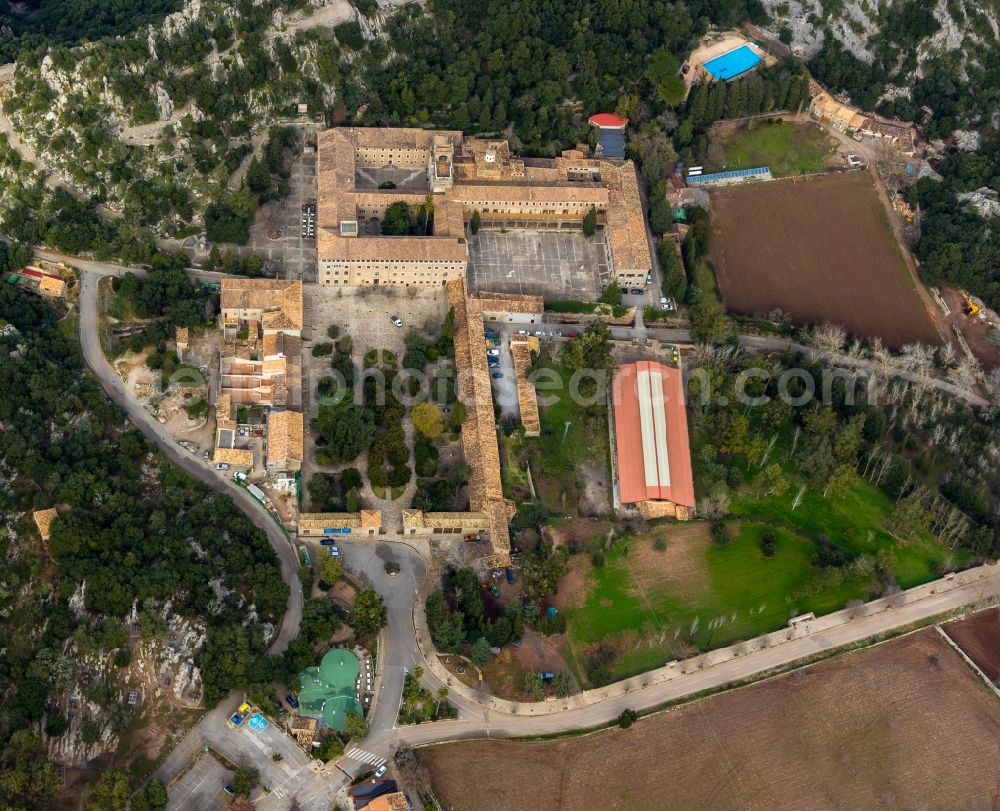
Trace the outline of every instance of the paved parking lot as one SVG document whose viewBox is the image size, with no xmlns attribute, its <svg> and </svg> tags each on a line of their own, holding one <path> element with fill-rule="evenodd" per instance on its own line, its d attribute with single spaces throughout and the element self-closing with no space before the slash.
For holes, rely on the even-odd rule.
<svg viewBox="0 0 1000 811">
<path fill-rule="evenodd" d="M 168 811 L 212 811 L 226 807 L 230 798 L 223 791 L 223 787 L 231 782 L 233 772 L 225 768 L 213 755 L 206 753 L 201 755 L 191 768 L 170 787 L 169 794 Z"/>
<path fill-rule="evenodd" d="M 482 229 L 477 235 L 469 237 L 471 268 L 468 274 L 469 288 L 474 291 L 511 292 L 541 295 L 548 299 L 593 301 L 598 298 L 603 288 L 610 280 L 611 274 L 601 231 L 589 238 L 579 233 L 561 233 L 529 230 L 504 232 Z"/>
</svg>

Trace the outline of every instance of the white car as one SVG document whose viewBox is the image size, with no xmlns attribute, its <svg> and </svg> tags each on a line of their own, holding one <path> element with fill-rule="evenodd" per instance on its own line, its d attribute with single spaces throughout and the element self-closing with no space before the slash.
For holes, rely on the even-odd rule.
<svg viewBox="0 0 1000 811">
<path fill-rule="evenodd" d="M 383 776 L 387 770 L 387 766 L 384 764 L 375 771 L 374 776 L 375 778 L 379 778 Z"/>
<path fill-rule="evenodd" d="M 543 331 L 536 331 L 535 330 L 534 335 L 538 337 L 543 337 L 547 334 Z"/>
<path fill-rule="evenodd" d="M 517 330 L 517 334 L 520 335 L 529 335 L 529 334 L 527 330 L 519 329 L 521 330 Z"/>
<path fill-rule="evenodd" d="M 216 465 L 216 469 L 219 470 L 227 470 L 230 468 L 229 464 L 224 463 L 220 463 Z"/>
<path fill-rule="evenodd" d="M 403 320 L 397 316 L 390 316 L 392 323 L 397 327 L 403 327 Z"/>
<path fill-rule="evenodd" d="M 487 355 L 493 357 L 497 357 L 501 354 L 499 349 L 492 348 L 487 351 Z"/>
</svg>

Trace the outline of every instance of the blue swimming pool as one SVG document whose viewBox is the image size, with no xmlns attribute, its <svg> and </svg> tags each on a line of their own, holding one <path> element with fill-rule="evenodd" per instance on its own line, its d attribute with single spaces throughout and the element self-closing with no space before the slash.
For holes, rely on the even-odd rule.
<svg viewBox="0 0 1000 811">
<path fill-rule="evenodd" d="M 731 79 L 751 69 L 763 60 L 747 45 L 743 45 L 703 64 L 704 69 L 716 79 L 725 80 Z"/>
</svg>

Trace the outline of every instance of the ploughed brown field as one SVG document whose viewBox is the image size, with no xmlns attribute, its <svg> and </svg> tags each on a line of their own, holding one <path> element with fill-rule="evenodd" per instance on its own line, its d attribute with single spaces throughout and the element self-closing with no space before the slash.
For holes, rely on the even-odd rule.
<svg viewBox="0 0 1000 811">
<path fill-rule="evenodd" d="M 914 342 L 939 344 L 937 333 L 913 285 L 872 180 L 867 172 L 848 172 L 721 188 L 711 192 L 711 257 L 727 309 L 743 315 L 765 314 L 780 308 L 797 324 L 828 321 L 842 325 L 853 335 L 868 337 L 881 336 L 887 345 L 897 347 Z"/>
<path fill-rule="evenodd" d="M 962 620 L 946 624 L 944 629 L 948 635 L 983 672 L 990 679 L 995 682 L 1000 678 L 1000 608 L 991 608 L 977 613 Z"/>
<path fill-rule="evenodd" d="M 616 729 L 558 741 L 532 742 L 473 741 L 417 749 L 420 759 L 430 768 L 436 793 L 446 811 L 480 811 L 487 808 L 575 811 L 598 809 L 740 809 L 997 808 L 1000 803 L 996 764 L 1000 758 L 1000 704 L 936 630 L 929 629 L 865 650 L 844 655 L 759 684 L 711 697 L 641 720 L 627 730 Z"/>
</svg>

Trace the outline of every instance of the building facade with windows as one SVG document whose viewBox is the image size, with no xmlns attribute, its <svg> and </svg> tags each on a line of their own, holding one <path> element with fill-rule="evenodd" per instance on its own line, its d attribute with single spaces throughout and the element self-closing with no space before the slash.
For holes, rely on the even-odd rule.
<svg viewBox="0 0 1000 811">
<path fill-rule="evenodd" d="M 457 131 L 435 131 L 416 128 L 335 128 L 319 133 L 317 144 L 317 266 L 319 283 L 329 285 L 439 286 L 464 277 L 469 259 L 465 225 L 476 212 L 485 224 L 580 223 L 592 208 L 597 214 L 619 285 L 641 286 L 652 264 L 634 163 L 622 158 L 593 157 L 584 145 L 552 159 L 522 159 L 513 154 L 506 140 L 467 138 Z M 433 216 L 427 233 L 392 236 L 381 235 L 381 221 L 389 204 L 404 201 L 414 212 L 421 206 Z"/>
</svg>

